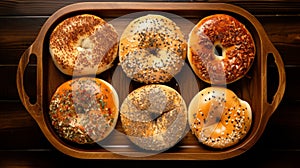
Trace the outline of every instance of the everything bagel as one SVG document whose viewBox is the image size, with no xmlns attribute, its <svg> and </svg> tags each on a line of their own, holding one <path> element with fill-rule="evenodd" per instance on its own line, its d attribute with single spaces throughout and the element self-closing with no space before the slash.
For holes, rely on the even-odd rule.
<svg viewBox="0 0 300 168">
<path fill-rule="evenodd" d="M 188 116 L 189 124 L 193 134 L 195 135 L 200 142 L 204 144 L 213 148 L 224 148 L 229 147 L 237 143 L 244 138 L 250 129 L 252 120 L 252 111 L 250 105 L 246 101 L 242 100 L 236 96 L 234 92 L 226 88 L 220 87 L 209 87 L 200 91 L 192 100 L 189 105 L 188 112 Z"/>
<path fill-rule="evenodd" d="M 144 83 L 157 83 L 170 81 L 181 69 L 184 63 L 186 56 L 186 47 L 187 45 L 183 34 L 175 22 L 166 17 L 159 15 L 148 14 L 135 19 L 126 27 L 120 39 L 119 48 L 119 58 L 122 68 L 126 75 L 136 81 Z"/>
</svg>

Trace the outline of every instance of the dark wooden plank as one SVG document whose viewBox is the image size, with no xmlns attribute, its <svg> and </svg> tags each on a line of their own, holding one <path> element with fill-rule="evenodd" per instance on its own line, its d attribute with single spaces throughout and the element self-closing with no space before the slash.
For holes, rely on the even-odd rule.
<svg viewBox="0 0 300 168">
<path fill-rule="evenodd" d="M 42 133 L 36 122 L 26 110 L 22 103 L 19 101 L 0 101 L 0 108 L 1 106 L 0 115 L 0 150 L 17 149 L 32 149 L 51 148 L 50 144 Z"/>
<path fill-rule="evenodd" d="M 228 3 L 233 4 L 242 8 L 243 8 L 248 11 L 252 14 L 257 15 L 279 15 L 294 14 L 298 14 L 300 5 L 299 0 L 271 0 L 273 1 L 267 0 L 255 0 L 251 1 L 239 0 L 208 0 L 208 2 L 215 2 Z M 199 0 L 194 0 L 197 1 Z"/>
<path fill-rule="evenodd" d="M 45 149 L 49 149 L 54 148 L 50 143 L 45 137 L 43 133 L 40 130 L 36 123 L 33 122 L 31 123 L 36 125 L 29 127 L 9 129 L 1 130 L 0 132 L 1 138 L 0 142 L 2 143 L 0 146 L 0 151 L 3 150 L 25 150 L 29 149 L 34 150 Z"/>
<path fill-rule="evenodd" d="M 12 0 L 10 1 L 0 1 L 0 15 L 12 15 L 16 16 L 17 15 L 35 15 L 37 16 L 41 15 L 45 15 L 49 16 L 50 15 L 59 9 L 65 6 L 75 3 L 82 2 L 86 2 L 82 0 L 63 0 L 59 1 L 47 0 L 48 1 L 40 0 L 34 0 L 30 1 L 22 0 Z M 89 0 L 89 2 L 99 2 L 99 0 Z M 150 1 L 162 1 L 160 0 L 144 0 L 145 2 Z M 141 0 L 128 0 L 132 2 L 137 2 Z M 192 1 L 190 0 L 172 0 L 175 1 Z M 117 2 L 120 0 L 112 0 L 110 2 Z M 203 1 L 205 0 L 201 0 L 199 1 Z M 104 1 L 106 0 L 101 0 Z"/>
<path fill-rule="evenodd" d="M 45 15 L 49 16 L 50 15 L 59 9 L 65 6 L 70 4 L 84 1 L 80 0 L 66 0 L 58 1 L 46 0 L 48 1 L 38 0 L 29 1 L 23 0 L 19 1 L 13 0 L 15 1 L 0 1 L 0 15 Z M 202 2 L 215 2 L 230 3 L 241 7 L 247 10 L 251 13 L 256 14 L 298 14 L 300 4 L 299 0 L 286 1 L 286 0 L 267 1 L 258 0 L 254 1 L 232 0 L 201 0 L 171 0 L 174 1 L 189 2 L 193 1 Z M 146 1 L 162 1 L 160 0 L 143 0 Z M 133 2 L 140 0 L 129 0 Z M 97 0 L 89 0 L 92 2 Z M 117 1 L 119 0 L 112 0 Z"/>
<path fill-rule="evenodd" d="M 6 80 L 2 80 L 0 84 L 1 88 L 2 88 L 0 92 L 0 100 L 18 100 L 19 98 L 16 82 L 17 66 L 15 65 L 8 66 L 10 65 L 6 66 L 0 66 L 0 74 L 1 78 Z M 24 84 L 25 90 L 29 97 L 33 99 L 35 99 L 36 93 L 35 80 L 36 82 L 36 66 L 31 64 L 29 64 L 24 75 Z"/>
<path fill-rule="evenodd" d="M 0 167 L 60 167 L 105 165 L 116 166 L 120 164 L 130 167 L 142 167 L 146 166 L 153 167 L 158 165 L 167 166 L 177 165 L 177 167 L 214 166 L 234 165 L 241 162 L 249 167 L 299 167 L 300 145 L 298 139 L 300 138 L 299 105 L 300 97 L 297 92 L 300 88 L 300 79 L 297 77 L 299 73 L 300 58 L 298 54 L 300 46 L 300 0 L 294 0 L 291 1 L 283 0 L 264 1 L 260 0 L 247 1 L 241 0 L 202 0 L 210 2 L 225 2 L 234 4 L 242 7 L 256 16 L 265 28 L 271 40 L 280 53 L 286 65 L 287 79 L 287 86 L 285 95 L 283 100 L 268 122 L 265 132 L 256 144 L 248 151 L 242 155 L 234 158 L 223 161 L 191 161 L 187 162 L 175 161 L 166 161 L 162 162 L 152 161 L 121 161 L 113 162 L 106 160 L 84 160 L 72 158 L 57 151 L 46 139 L 33 119 L 25 109 L 19 100 L 15 82 L 15 78 L 17 65 L 21 55 L 29 45 L 33 42 L 45 20 L 54 12 L 58 9 L 64 6 L 76 2 L 80 0 L 47 1 L 37 0 L 28 1 L 22 0 L 14 0 L 10 1 L 0 1 L 0 78 L 3 79 L 0 85 L 0 108 Z M 26 90 L 30 96 L 34 96 L 35 91 L 33 87 L 28 87 L 35 79 L 35 65 L 31 63 L 24 78 L 26 86 Z M 271 97 L 276 89 L 276 80 L 277 72 L 274 64 L 270 64 L 268 70 L 268 78 L 275 79 L 270 81 L 268 89 L 268 93 Z"/>
<path fill-rule="evenodd" d="M 263 135 L 260 140 L 260 145 L 261 145 L 270 150 L 274 149 L 279 150 L 299 150 L 300 148 L 299 137 L 300 139 L 300 129 L 299 114 L 300 106 L 298 104 L 290 103 L 282 103 L 273 114 L 270 119 Z"/>
<path fill-rule="evenodd" d="M 38 34 L 41 28 L 48 17 L 36 17 L 33 16 L 29 17 L 0 17 L 0 24 L 1 22 L 0 31 L 0 46 L 1 56 L 3 60 L 8 56 L 5 54 L 14 50 L 15 49 L 25 49 L 29 47 L 32 43 Z M 2 52 L 6 52 L 6 53 L 2 53 Z"/>
<path fill-rule="evenodd" d="M 298 67 L 286 67 L 286 89 L 285 94 L 283 100 L 283 101 L 290 102 L 288 101 L 296 102 L 300 100 L 299 92 L 298 92 L 300 89 L 300 80 L 297 76 L 299 75 L 300 69 L 299 71 Z M 271 84 L 267 86 L 272 86 L 272 84 Z M 274 82 L 273 80 L 272 82 Z"/>
<path fill-rule="evenodd" d="M 4 48 L 0 49 L 0 64 L 3 65 L 17 65 L 20 59 L 22 54 L 23 54 L 26 49 L 26 47 L 29 47 L 30 45 L 31 44 L 26 44 L 28 45 L 25 45 L 21 48 L 17 49 L 17 48 L 6 49 Z"/>
<path fill-rule="evenodd" d="M 33 119 L 27 111 L 20 101 L 0 101 L 1 108 L 2 110 L 0 111 L 1 119 L 0 127 L 1 131 L 6 130 L 16 129 L 23 128 L 31 128 L 35 126 L 36 125 Z"/>
<path fill-rule="evenodd" d="M 26 110 L 20 101 L 0 101 L 0 108 L 1 106 L 0 115 L 0 150 L 17 149 L 24 149 L 22 150 L 31 149 L 35 149 L 48 148 L 52 146 L 50 144 L 42 133 L 40 129 L 37 124 L 31 116 Z"/>
<path fill-rule="evenodd" d="M 300 44 L 300 33 L 299 29 L 300 25 L 300 18 L 298 15 L 290 16 L 265 16 L 261 15 L 263 16 L 256 16 L 256 17 L 260 22 L 264 28 L 272 42 L 275 44 L 291 44 L 296 45 Z M 300 9 L 299 7 L 299 11 L 300 13 Z"/>
</svg>

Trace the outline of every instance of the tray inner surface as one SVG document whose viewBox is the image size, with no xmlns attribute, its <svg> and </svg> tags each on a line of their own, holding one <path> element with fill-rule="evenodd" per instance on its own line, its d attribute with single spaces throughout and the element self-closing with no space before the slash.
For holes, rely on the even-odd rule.
<svg viewBox="0 0 300 168">
<path fill-rule="evenodd" d="M 255 27 L 244 17 L 232 12 L 224 11 L 203 10 L 193 11 L 183 10 L 185 11 L 169 10 L 162 14 L 175 21 L 187 38 L 190 31 L 197 22 L 204 17 L 212 14 L 223 13 L 231 15 L 243 23 L 251 33 L 256 43 L 256 56 L 253 64 L 246 76 L 236 82 L 227 85 L 227 88 L 231 89 L 241 98 L 249 102 L 252 109 L 253 116 L 252 127 L 247 136 L 240 142 L 236 145 L 226 149 L 218 150 L 206 147 L 198 142 L 193 134 L 189 130 L 186 135 L 177 145 L 165 152 L 186 153 L 213 153 L 224 152 L 236 149 L 246 141 L 252 137 L 259 128 L 262 117 L 261 111 L 262 102 L 260 85 L 262 80 L 259 74 L 265 65 L 261 65 L 260 56 L 261 44 L 261 40 Z M 103 152 L 108 150 L 126 152 L 136 151 L 137 149 L 126 137 L 122 136 L 122 127 L 119 119 L 115 131 L 100 145 L 96 144 L 86 145 L 82 145 L 74 144 L 64 140 L 57 136 L 49 121 L 48 111 L 50 99 L 58 86 L 73 77 L 62 74 L 54 65 L 49 52 L 49 38 L 50 34 L 56 25 L 68 17 L 85 13 L 94 14 L 102 18 L 113 25 L 121 36 L 123 30 L 131 20 L 135 19 L 136 16 L 158 12 L 154 11 L 107 10 L 103 11 L 95 9 L 90 10 L 82 10 L 69 13 L 57 18 L 53 25 L 51 25 L 43 41 L 43 101 L 43 108 L 45 120 L 52 133 L 52 136 L 56 137 L 62 144 L 73 149 L 83 151 L 92 151 Z M 186 58 L 185 64 L 181 72 L 174 77 L 170 82 L 164 84 L 172 87 L 182 94 L 188 107 L 190 101 L 195 94 L 202 89 L 211 85 L 202 81 L 194 75 Z M 104 79 L 113 85 L 118 93 L 120 104 L 121 104 L 129 92 L 145 84 L 143 84 L 132 81 L 127 77 L 118 64 L 118 56 L 112 68 L 94 77 Z M 131 14 L 135 12 L 143 12 L 136 14 Z M 173 17 L 173 13 L 179 16 Z"/>
</svg>

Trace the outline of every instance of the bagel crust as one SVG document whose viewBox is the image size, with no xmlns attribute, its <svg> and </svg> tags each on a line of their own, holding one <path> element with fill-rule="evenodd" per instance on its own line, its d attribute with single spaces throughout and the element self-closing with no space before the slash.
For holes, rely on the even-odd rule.
<svg viewBox="0 0 300 168">
<path fill-rule="evenodd" d="M 209 87 L 202 90 L 194 97 L 190 103 L 188 111 L 188 119 L 189 123 L 192 133 L 196 136 L 199 141 L 204 144 L 213 148 L 225 148 L 237 144 L 240 140 L 244 138 L 250 129 L 252 120 L 252 113 L 250 105 L 247 102 L 240 99 L 236 96 L 234 92 L 226 88 L 218 87 Z"/>
<path fill-rule="evenodd" d="M 120 113 L 121 123 L 125 133 L 132 142 L 141 148 L 146 150 L 157 151 L 165 150 L 174 146 L 182 137 L 183 139 L 187 126 L 187 109 L 184 100 L 177 91 L 167 86 L 156 84 L 151 84 L 139 88 L 131 92 L 124 101 L 121 106 Z"/>
<path fill-rule="evenodd" d="M 49 107 L 49 112 L 51 123 L 60 137 L 79 144 L 88 144 L 100 141 L 107 137 L 114 128 L 116 124 L 119 112 L 118 110 L 119 104 L 118 96 L 115 90 L 109 83 L 97 78 L 89 78 L 85 77 L 83 78 L 79 78 L 68 81 L 59 86 L 53 95 Z"/>
<path fill-rule="evenodd" d="M 170 19 L 160 15 L 149 14 L 135 19 L 126 27 L 120 39 L 119 48 L 119 58 L 122 68 L 126 75 L 136 81 L 144 83 L 157 83 L 170 81 L 181 69 L 184 64 L 184 61 L 186 57 L 186 50 L 187 44 L 183 34 L 178 26 Z"/>
<path fill-rule="evenodd" d="M 251 34 L 243 24 L 231 16 L 223 14 L 217 14 L 208 16 L 199 21 L 192 30 L 189 35 L 188 48 L 188 59 L 191 66 L 197 76 L 205 82 L 213 84 L 226 84 L 236 81 L 244 76 L 249 70 L 254 60 L 256 51 L 254 41 Z"/>
<path fill-rule="evenodd" d="M 113 26 L 105 22 L 104 20 L 97 16 L 89 14 L 83 14 L 68 18 L 63 21 L 57 25 L 53 31 L 50 36 L 49 49 L 53 60 L 58 69 L 65 74 L 70 75 L 76 76 L 89 75 L 99 74 L 104 71 L 108 69 L 112 66 L 112 63 L 117 56 L 118 42 L 118 35 L 116 31 Z"/>
</svg>

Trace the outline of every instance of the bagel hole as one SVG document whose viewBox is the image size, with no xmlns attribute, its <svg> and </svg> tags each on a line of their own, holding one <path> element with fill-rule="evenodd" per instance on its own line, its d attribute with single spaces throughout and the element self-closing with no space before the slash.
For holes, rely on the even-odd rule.
<svg viewBox="0 0 300 168">
<path fill-rule="evenodd" d="M 223 50 L 221 45 L 218 44 L 214 46 L 214 54 L 217 56 L 222 57 L 223 56 L 222 52 L 223 54 Z"/>
<path fill-rule="evenodd" d="M 151 54 L 156 56 L 158 53 L 158 49 L 156 48 L 151 48 L 149 49 L 149 53 L 151 53 Z"/>
<path fill-rule="evenodd" d="M 82 38 L 80 41 L 79 46 L 80 48 L 85 49 L 92 49 L 93 48 L 93 44 L 91 40 L 88 38 Z"/>
</svg>

